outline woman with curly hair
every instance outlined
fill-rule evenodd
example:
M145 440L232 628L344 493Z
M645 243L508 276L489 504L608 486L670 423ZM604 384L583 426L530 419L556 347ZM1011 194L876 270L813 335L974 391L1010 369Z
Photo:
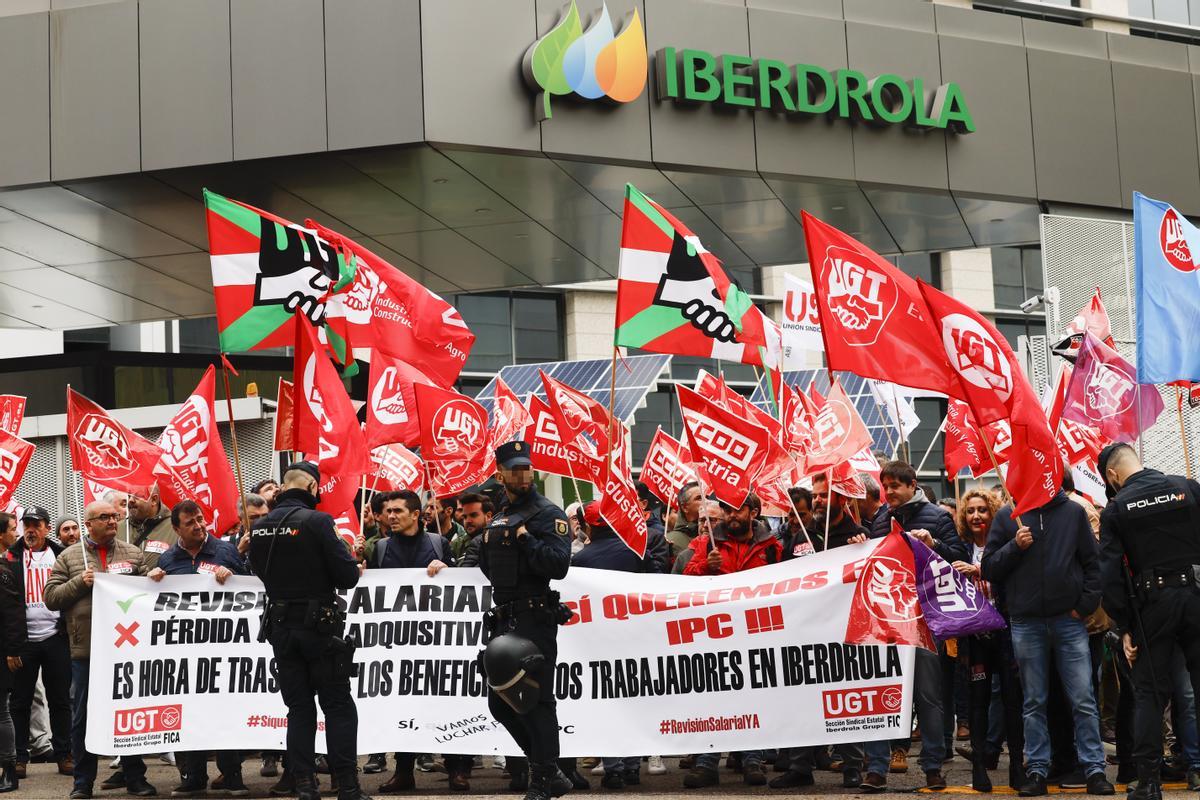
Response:
M1027 780L1023 766L1023 738L1022 697L1018 672L1009 632L1006 628L967 637L965 651L969 668L969 710L973 768L972 787L978 792L992 792L992 784L987 772L988 765L995 768L1000 753L989 753L987 741L988 721L993 676L999 675L1010 758L1009 785L1016 790ZM961 538L967 543L971 561L955 561L952 566L973 581L986 598L1004 615L1003 599L995 596L989 583L983 580L980 567L991 524L999 508L999 503L991 492L974 489L963 494L957 510L957 527Z

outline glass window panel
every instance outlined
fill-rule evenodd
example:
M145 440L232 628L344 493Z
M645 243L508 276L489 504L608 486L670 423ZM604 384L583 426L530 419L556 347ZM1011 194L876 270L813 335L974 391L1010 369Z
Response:
M170 382L167 368L162 367L117 366L114 370L115 407L120 408L171 404Z
M1043 293L1044 279L1040 248L1021 248L1022 264L1026 295L1024 299Z
M513 363L511 322L510 317L510 301L508 296L480 295L458 295L455 304L464 320L477 338L464 368L469 371L497 371L502 367Z
M991 248L993 283L996 307L1017 309L1026 298L1021 252L1018 248Z

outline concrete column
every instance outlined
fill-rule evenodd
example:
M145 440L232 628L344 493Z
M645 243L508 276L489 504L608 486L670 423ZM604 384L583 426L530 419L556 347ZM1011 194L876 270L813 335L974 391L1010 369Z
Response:
M566 294L564 334L567 360L606 359L611 357L615 322L616 293L610 292L571 291Z
M995 307L995 301L991 257L991 252L987 249L952 251L941 253L939 258L941 273L942 290L977 310L989 311Z
M1129 16L1129 5L1128 0L1080 0L1079 6L1081 9L1122 16ZM1129 35L1131 29L1127 23L1104 20L1085 20L1083 26L1107 32Z

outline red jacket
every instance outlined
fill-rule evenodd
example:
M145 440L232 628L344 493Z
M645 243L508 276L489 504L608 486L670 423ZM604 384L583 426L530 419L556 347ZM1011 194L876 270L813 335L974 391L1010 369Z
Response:
M782 547L779 541L769 530L765 524L756 523L753 535L748 541L736 541L729 538L725 524L718 525L713 530L714 543L722 558L721 565L717 571L710 570L707 559L711 548L709 535L699 535L689 544L693 554L684 569L684 574L697 576L734 573L779 562L782 558Z

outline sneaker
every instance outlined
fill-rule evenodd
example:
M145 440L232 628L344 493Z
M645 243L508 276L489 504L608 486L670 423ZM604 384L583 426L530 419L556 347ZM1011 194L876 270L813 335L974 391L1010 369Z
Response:
M908 772L908 754L904 749L893 749L889 768L889 772L893 774L903 774Z
M492 757L490 765L491 768L504 770L506 767L506 760L505 756L499 755Z
M1019 797L1028 797L1045 796L1047 792L1046 778L1038 773L1029 773L1027 782L1019 788L1018 793Z
M102 782L100 788L103 790L110 790L114 789L125 788L126 784L126 777L123 770L118 770L112 773L109 777Z
M260 777L276 777L279 775L278 758L275 754L264 754L262 758L262 763L259 771Z
M157 795L157 789L143 777L127 780L126 790L127 794L138 797L149 797Z
M208 780L205 778L199 778L193 779L185 777L179 785L172 789L171 794L172 797L196 797L205 794L208 786Z
M683 784L685 788L694 789L715 786L719 784L719 774L717 770L700 767L693 767L684 777Z
M70 800L90 800L93 796L93 790L89 787L74 787L69 796Z
M1087 786L1087 779L1085 778L1081 769L1076 768L1060 776L1058 783L1059 788L1068 789L1072 789L1083 788Z
M606 773L602 760L590 769L590 774L595 775L602 775L606 774Z
M159 754L158 758L162 762L172 766L176 766L176 761L174 753L169 751L164 753Z
M649 775L661 775L666 773L667 769L663 761L662 756L654 755L649 757L647 770Z
M860 787L863 779L859 769L852 767L845 767L842 772L842 784L843 788L852 789Z
M926 789L933 791L940 791L945 790L947 785L945 779L940 770L929 770L925 772L927 784Z
M120 768L121 764L121 756L116 756L118 757L114 757L110 763L110 769L116 770Z
M880 793L887 790L887 785L886 776L873 772L868 772L859 787L861 793Z
M622 773L615 771L605 772L600 782L601 787L608 790L623 790L625 787L625 782Z
M423 772L430 772L435 771L435 765L433 756L430 754L419 754L416 758L416 769Z
M1091 795L1095 795L1106 796L1115 794L1115 787L1107 780L1106 775L1102 772L1098 772L1088 776L1086 783L1087 793Z
M760 762L743 763L743 779L745 784L749 786L761 786L766 785L767 781L766 775Z
M773 789L794 788L808 786L813 786L815 782L812 772L806 771L790 770L770 780L768 786Z

